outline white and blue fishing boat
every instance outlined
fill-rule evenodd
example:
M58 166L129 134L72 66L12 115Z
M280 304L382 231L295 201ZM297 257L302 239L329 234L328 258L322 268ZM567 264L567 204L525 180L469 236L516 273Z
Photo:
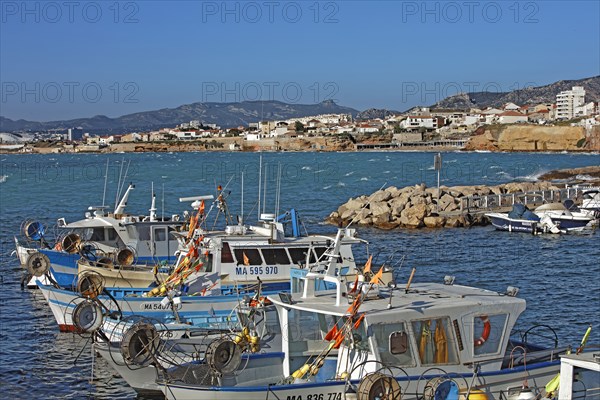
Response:
M183 227L184 221L179 222L179 215L164 219L157 216L154 192L152 196L152 205L148 216L127 215L125 209L129 196L134 187L130 184L113 212L106 212L106 206L89 207L84 219L69 223L62 218L57 222L58 239L53 247L46 241L44 225L37 221L26 221L22 229L28 242L15 238L16 251L20 261L31 272L35 272L36 267L49 266L53 278L61 287L75 287L78 271L77 261L83 257L93 261L107 258L127 264L131 263L153 265L164 262L173 264L177 258L176 252L179 244L173 234Z
M299 265L310 265L327 258L337 241L336 237L317 235L290 237L285 235L285 225L269 214L260 226L229 226L224 232L201 235L193 240L195 244L185 253L180 254L178 265L166 281L155 287L135 288L130 286L106 287L104 280L100 274L86 275L86 279L78 283L79 292L37 282L39 287L47 300L61 331L76 331L77 327L73 323L72 316L78 304L85 300L81 295L90 283L100 288L98 298L109 313L117 313L123 317L134 315L142 315L164 322L195 320L199 324L208 326L226 321L230 313L244 296L255 292L259 283L263 292L276 292L282 290L290 290L290 270ZM340 266L354 271L355 265L352 246L365 242L355 237L355 231L350 229L339 241ZM103 289L108 294L102 295Z
M158 372L185 362L191 362L204 359L207 352L217 352L224 355L223 359L227 360L227 354L231 349L230 343L232 339L239 345L236 349L241 351L232 356L241 360L248 359L250 354L262 354L265 359L269 358L268 354L273 354L275 358L281 356L281 335L273 334L279 331L277 314L274 306L259 303L253 306L248 305L255 299L248 299L238 305L234 311L236 317L235 321L230 321L229 326L218 329L199 328L188 324L158 324L152 320L139 317L117 321L109 318L105 319L101 330L95 333L94 349L138 394L147 397L164 397L156 381Z
M555 379L560 367L559 355L567 353L568 348L555 345L547 348L531 342L532 331L517 340L510 336L519 316L526 308L526 301L517 297L518 289L510 286L504 294L455 284L453 277L446 277L443 283L412 283L414 271L405 285L381 284L378 273L366 280L364 276L354 280L339 276L333 259L330 268L312 268L304 278L301 292L268 297L277 309L279 333L282 339L281 353L250 354L242 361L235 355L235 340L228 344L229 351L223 354L206 353L204 359L159 371L157 382L167 399L179 400L229 400L300 399L304 400L381 399L457 399L461 396L472 399L530 399L556 395ZM314 291L314 281L332 282L337 289L329 291ZM579 389L593 387L581 377L573 384Z

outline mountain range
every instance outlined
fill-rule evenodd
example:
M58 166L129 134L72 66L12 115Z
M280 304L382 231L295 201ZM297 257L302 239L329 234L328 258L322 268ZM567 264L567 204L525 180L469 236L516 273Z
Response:
M69 128L80 127L86 132L104 134L154 130L167 127L173 127L183 122L199 120L206 124L216 124L225 128L248 124L262 120L278 120L322 114L339 113L347 113L358 119L380 118L388 115L399 114L398 111L372 108L361 112L355 109L338 105L332 99L315 104L290 104L277 101L248 101L232 103L198 102L177 107L129 114L114 118L100 115L89 118L43 122L15 120L0 116L0 132L10 132L64 130ZM548 85L501 93L483 92L463 93L451 96L431 106L438 109L461 109L499 107L508 102L512 102L520 105L546 103L554 102L557 94L574 86L584 86L586 93L586 101L600 101L600 76L576 80L563 80Z

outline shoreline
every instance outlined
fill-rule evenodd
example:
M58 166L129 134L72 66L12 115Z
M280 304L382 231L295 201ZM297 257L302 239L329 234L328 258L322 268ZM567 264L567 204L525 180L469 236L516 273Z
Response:
M21 151L22 148L8 150L0 147L0 154L7 155L53 154L114 154L137 153L435 153L439 152L448 153L501 153L562 154L581 154L600 155L600 151L588 149L540 150L486 150L468 149L452 147L422 147L386 149L367 149L363 150L349 149L250 149L241 150L219 149L206 149L192 148L184 149L179 146L173 146L173 148L166 148L162 146L159 148L151 148L127 150L126 149L110 150L65 151L63 148L55 147L40 148L34 151Z

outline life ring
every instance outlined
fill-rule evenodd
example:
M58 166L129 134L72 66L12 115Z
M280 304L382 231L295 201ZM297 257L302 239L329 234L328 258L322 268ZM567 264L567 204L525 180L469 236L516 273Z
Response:
M491 331L491 324L487 316L484 315L479 317L483 323L483 331L481 336L477 339L474 342L475 347L478 347L484 344L488 339L490 335Z

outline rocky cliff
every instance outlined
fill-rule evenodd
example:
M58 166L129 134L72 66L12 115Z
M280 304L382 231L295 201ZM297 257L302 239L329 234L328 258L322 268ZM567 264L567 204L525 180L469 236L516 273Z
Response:
M484 126L478 130L478 135L471 137L464 150L516 151L598 151L599 140L592 140L596 128L586 132L585 128L577 126L554 126L516 125L498 125Z

